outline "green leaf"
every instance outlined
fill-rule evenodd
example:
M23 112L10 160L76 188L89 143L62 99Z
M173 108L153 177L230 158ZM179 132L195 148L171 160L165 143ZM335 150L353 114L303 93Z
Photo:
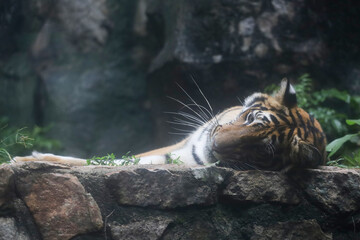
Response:
M351 100L351 96L345 91L340 91L334 88L330 89L325 89L321 90L321 94L327 98L329 97L333 97L343 101L349 104Z
M350 140L356 136L359 134L349 134L334 140L326 146L326 151L330 152L328 157L330 157L334 155L341 147L344 143Z
M281 88L276 84L271 84L267 86L266 86L264 90L265 93L269 94L273 94Z
M349 125L354 125L355 124L360 125L360 119L355 120L353 119L350 119L346 120L346 123Z

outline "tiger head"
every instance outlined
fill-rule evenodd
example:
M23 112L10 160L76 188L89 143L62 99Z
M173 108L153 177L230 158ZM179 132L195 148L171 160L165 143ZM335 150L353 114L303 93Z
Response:
M245 99L244 106L231 108L218 115L216 119L217 123L210 135L211 149L212 154L220 163L220 165L239 169L286 170L302 168L314 168L325 163L326 155L325 151L326 141L325 135L318 121L312 116L302 109L297 106L297 102L295 90L288 80L284 79L281 83L280 90L273 96L261 93L255 93Z

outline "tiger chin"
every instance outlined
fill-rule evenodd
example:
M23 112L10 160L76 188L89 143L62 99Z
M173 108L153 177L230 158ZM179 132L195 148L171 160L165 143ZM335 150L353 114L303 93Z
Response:
M139 164L166 164L172 159L180 159L185 166L198 166L216 163L220 166L228 167L240 170L248 170L253 169L264 170L287 171L295 169L314 168L324 164L326 160L326 137L318 121L305 111L297 106L296 91L287 79L283 79L279 91L273 96L262 93L255 93L246 98L243 106L237 106L227 109L200 126L186 138L182 141L174 145L154 150L137 155L140 160ZM13 158L14 162L37 161L44 161L76 166L81 165L87 165L86 160L78 158L61 156L34 152L32 156ZM124 160L118 159L119 164Z

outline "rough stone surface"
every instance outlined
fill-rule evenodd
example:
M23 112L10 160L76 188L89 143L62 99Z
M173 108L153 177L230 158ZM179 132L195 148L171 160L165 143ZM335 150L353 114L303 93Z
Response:
M165 208L171 208L182 207L192 205L211 205L217 203L217 192L218 188L216 182L222 183L223 179L215 169L210 168L202 169L195 169L191 171L185 171L185 169L172 170L158 168L160 169L137 169L133 171L121 171L110 175L108 181L109 188L113 189L113 191L119 204Z
M103 45L106 41L108 36L108 30L105 28L109 21L108 16L108 10L106 4L106 0L61 0L56 2L57 8L56 12L61 23L68 33L69 37L74 41L78 41L78 39L82 39L81 43L76 43L82 48L88 51L93 50L93 46L97 44Z
M292 204L296 204L300 203L300 198L296 190L290 183L288 178L283 174L279 172L271 172L249 171L245 171L243 172L239 172L230 178L229 183L226 188L223 192L224 196L225 196L238 201L261 202L268 202Z
M120 240L124 239L133 240L141 239L146 240L155 240L160 239L166 229L172 221L171 219L163 218L156 218L137 222L133 222L126 225L117 225L116 223L111 225L111 232L113 240Z
M16 223L14 218L1 218L0 216L0 240L30 240L30 237L25 233L17 228Z
M19 198L15 198L12 202L12 209L7 209L8 213L4 215L5 214L0 214L1 215L8 216L12 218L16 219L16 223L19 232L23 232L27 234L31 240L43 239L42 238L41 234L39 231L39 227L37 226L33 216L29 209L24 202L24 201Z
M164 2L158 11L166 17L166 40L162 50L153 62L152 69L160 67L165 63L175 59L183 63L200 64L218 63L234 59L241 59L243 64L258 63L277 54L277 60L281 59L283 54L291 54L299 57L296 64L305 65L324 56L325 48L323 40L316 35L319 30L315 28L308 29L306 39L299 34L304 24L316 21L313 16L302 11L306 6L305 1L290 2L286 1L271 1L267 4L261 1L228 1L212 0L204 4L195 4L191 1L179 1L175 3ZM288 69L294 64L289 62ZM289 38L284 38L284 34ZM285 29L289 31L284 33Z
M6 207L0 207L0 233L7 238L16 232L26 239L72 239L76 240L131 239L162 239L166 240L197 239L223 240L234 239L332 239L355 239L359 238L360 220L356 201L360 190L358 178L359 170L347 170L331 167L326 167L314 170L305 170L294 175L286 176L279 172L259 171L241 171L213 166L190 168L174 165L150 165L118 167L101 166L71 167L42 162L30 162L13 164L2 168L12 168L15 186L8 189L9 197Z
M102 227L103 223L100 211L96 203L90 194L86 192L82 185L75 176L69 174L45 173L38 176L29 175L17 181L17 188L20 189L22 197L33 216L37 224L44 239L69 239L76 235L99 230Z
M308 220L301 222L290 222L280 223L270 226L266 227L254 225L254 234L251 238L251 240L258 240L281 239L302 240L306 239L317 240L333 240L331 234L325 234L321 229L317 222L314 220Z
M13 184L13 175L14 173L10 166L6 165L1 165L0 168L0 207L6 203L9 199L11 194L10 190Z
M321 170L309 170L300 182L310 201L332 214L344 214L359 211L360 207L360 193L359 191L360 175L359 171L346 169L328 167Z

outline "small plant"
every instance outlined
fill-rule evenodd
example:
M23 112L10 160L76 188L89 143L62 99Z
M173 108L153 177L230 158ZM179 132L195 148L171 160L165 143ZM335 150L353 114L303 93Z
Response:
M6 137L3 137L0 141L0 164L4 163L8 163L12 160L12 156L9 152L15 152L11 150L17 149L26 148L25 149L33 146L33 141L35 140L31 138L26 135L22 132L25 129L11 130L7 129L7 125L5 125L0 129L3 133L6 128L6 132Z
M356 133L352 134L348 134L340 138L338 138L334 140L330 143L328 144L326 149L329 153L328 157L330 158L333 157L341 148L343 152L344 153L340 155L338 159L329 161L328 164L329 165L341 167L351 167L360 168L360 149L353 151L344 148L344 144L355 143L355 144L359 145L360 141L360 130ZM356 119L358 120L346 120L346 122L349 126L353 126L355 125L360 126L360 119Z
M117 164L115 162L116 157L115 156L112 152L111 154L107 154L106 156L98 157L94 156L90 159L87 159L87 165L104 165L113 166L117 166Z
M360 110L358 107L360 104L360 96L351 95L346 91L340 91L334 88L326 89L322 89L318 91L314 91L313 87L312 80L308 74L305 74L299 77L299 83L295 86L297 94L299 107L306 109L311 114L320 122L329 139L337 138L349 132L350 128L345 123L346 119L360 115Z
M166 164L175 164L180 165L184 163L180 160L180 156L179 156L176 158L174 158L174 154L167 154L166 157L167 155L166 160Z
M0 121L0 164L5 163L9 163L13 156L19 155L26 155L34 149L41 151L50 151L55 149L59 149L61 145L59 141L51 139L45 137L45 133L51 128L49 127L44 128L36 126L29 128L24 127L22 128L18 128L9 126L7 118L1 116Z
M112 153L102 157L97 157L95 156L90 159L87 159L87 165L98 165L117 166L122 166L135 165L139 164L140 160L141 159L133 155L128 155L131 153L129 152L128 152L124 155L123 155L121 159L116 159L116 158L115 154Z
M124 160L124 161L121 165L121 166L134 165L138 165L140 161L140 158L135 156L136 155L129 155L130 153L130 151L128 152L124 155L122 156L122 160Z
M10 126L8 118L4 117L0 117L0 164L5 163L9 163L13 156L20 155L27 155L32 149L36 149L40 151L49 151L60 148L60 144L58 141L51 139L45 137L45 133L51 128L49 127L41 127L35 126L31 128L17 128L13 126Z
M334 166L344 168L360 168L360 149L349 154L342 155L342 156L335 160L331 160L326 163L330 166Z

